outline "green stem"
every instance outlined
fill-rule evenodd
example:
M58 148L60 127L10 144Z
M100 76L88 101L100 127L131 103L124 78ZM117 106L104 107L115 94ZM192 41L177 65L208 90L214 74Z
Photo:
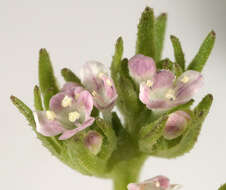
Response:
M147 157L146 155L140 155L136 157L135 157L130 160L128 160L122 161L116 164L113 171L113 176L114 190L127 190L127 185L132 182L136 182L137 181L143 164Z

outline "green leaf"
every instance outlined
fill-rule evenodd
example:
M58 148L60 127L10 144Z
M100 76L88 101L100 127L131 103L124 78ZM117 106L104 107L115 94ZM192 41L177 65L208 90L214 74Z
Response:
M185 61L184 54L182 49L181 44L179 40L176 36L171 35L170 37L174 50L174 55L176 63L182 68L182 71L186 70L185 69Z
M188 70L195 70L199 72L201 72L203 69L214 46L215 41L216 37L216 35L214 31L211 31L206 38L202 44L198 52L195 57L189 65L187 69Z
M86 175L93 175L101 177L103 177L105 176L106 168L106 162L103 160L99 158L89 151L87 147L85 147L83 140L77 136L77 138L72 138L66 141L65 142L65 143L67 147L67 153L68 153L70 157L72 162L76 163L76 166L78 166L85 169Z
M43 109L41 95L39 87L36 85L34 88L34 92L33 90L34 94L34 106L37 111L42 111Z
M226 190L226 183L220 187L219 190Z
M71 70L67 68L63 68L61 71L61 75L63 76L65 81L70 82L74 82L79 84L80 85L81 85L81 81Z
M121 66L120 66L123 53L123 42L122 37L119 37L117 40L115 47L115 51L112 62L111 67L111 75L113 79L115 79L117 74L119 71Z
M120 132L123 128L123 126L121 122L119 117L118 116L116 112L112 112L112 126L117 136L118 136Z
M55 76L54 78L54 73L49 56L46 50L45 49L41 49L39 53L39 82L41 91L43 95L45 108L48 109L49 107L49 102L50 98L54 95L59 91L57 86Z
M166 58L162 60L158 62L157 61L157 65L156 63L158 69L161 70L163 69L168 70L172 70L173 68L174 63L168 58Z
M164 13L162 14L155 19L154 30L155 28L155 50L156 56L155 54L156 60L157 63L161 58L164 42L166 28L167 20L167 15L168 14Z
M137 113L140 109L140 106L141 104L138 97L138 93L134 82L133 81L130 77L128 73L128 68L126 70L126 67L128 67L128 60L127 59L123 59L120 65L121 67L120 72L118 72L117 76L114 81L115 82L115 86L118 94L117 104L120 111L123 115L127 117L131 117L131 114Z
M27 120L30 126L32 126L32 127L35 131L35 121L33 115L33 113L28 106L25 105L21 100L14 96L11 96L10 98L12 102L17 108L24 116Z
M149 124L144 127L141 128L139 135L139 148L142 152L151 153L152 147L156 142L162 135L165 127L165 124L168 118L165 114L164 116L163 116L157 120Z
M95 107L94 106L91 114L92 117L98 117L99 115L99 110Z
M117 138L113 129L108 123L104 120L100 118L97 118L96 120L96 124L97 126L102 132L106 138L106 140L102 145L102 149L100 153L99 152L99 157L105 160L108 160L110 157L112 153L116 148L117 142Z
M170 140L160 139L154 146L152 155L160 157L169 158L174 158L183 155L191 150L194 146L197 140L201 130L202 125L208 113L212 103L213 99L212 95L208 94L208 95L204 97L202 101L196 107L191 115L191 119L188 124L187 129L184 134L180 137L174 140Z
M50 150L51 153L56 156L60 156L59 155L61 151L61 148L59 144L51 137L47 137L43 136L36 131L36 124L34 118L33 113L28 106L27 106L19 99L14 96L12 96L10 97L12 102L24 116L27 120L29 124L32 128L36 134L39 139L41 140L43 145Z
M155 19L153 9L146 7L140 19L140 21L138 25L138 29L136 47L136 54L143 54L143 55L151 57L155 59L156 52L155 51L155 39L154 41L155 29L154 30Z

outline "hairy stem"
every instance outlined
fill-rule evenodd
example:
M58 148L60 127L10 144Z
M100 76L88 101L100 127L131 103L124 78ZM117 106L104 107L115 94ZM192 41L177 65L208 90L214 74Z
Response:
M136 157L135 157L130 160L127 160L119 162L114 168L113 175L114 190L127 190L127 185L132 182L136 182L137 181L143 164L146 159L146 156L144 155L140 155Z

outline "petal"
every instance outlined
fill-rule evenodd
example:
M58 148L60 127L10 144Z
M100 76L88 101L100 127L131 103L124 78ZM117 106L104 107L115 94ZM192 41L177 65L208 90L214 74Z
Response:
M134 183L130 183L130 185L129 183L127 187L128 189L129 190L140 190L139 186L138 185Z
M157 176L148 180L146 180L142 183L148 185L153 185L154 183L154 186L159 188L160 189L168 189L169 185L170 187L170 182L168 178L164 176L160 175L161 176Z
M95 119L92 117L89 118L89 119L85 121L82 125L80 123L76 123L77 126L78 127L72 130L68 130L63 133L59 138L59 140L65 140L70 138L76 134L77 133L92 125Z
M176 99L178 103L183 103L189 101L192 97L197 91L197 90L203 86L203 79L202 74L196 71L189 70L184 73L178 78L176 83L175 85L176 95Z
M68 93L64 92L59 92L50 99L50 105L49 103L50 110L54 111L56 113L62 112L61 111L65 108L62 106L62 102L65 97L66 96L70 96Z
M89 61L82 67L81 72L81 79L86 88L90 91L97 90L101 84L102 81L100 80L98 76L101 74L107 74L107 71L105 67L102 63L95 61Z
M76 103L78 106L79 107L82 109L84 109L85 112L87 117L90 115L93 108L93 98L91 94L86 90L85 90L81 92Z
M164 133L164 137L169 140L173 139L181 135L184 131L186 127L188 122L190 119L191 118L189 114L183 111L177 111L169 115L169 117L166 123L166 125Z
M36 128L37 132L45 136L55 136L63 132L64 132L65 129L63 127L57 120L51 120L46 117L46 112L44 111L39 111L35 114L36 126L37 124Z
M145 83L143 83L140 85L140 89L139 98L141 101L141 102L145 104L148 109L159 109L163 110L168 109L171 105L170 101L167 99L165 95L166 95L168 89L166 88L160 88L152 89Z
M128 63L129 71L131 76L136 82L140 83L143 81L149 80L153 78L156 72L156 66L154 60L150 57L145 56L140 54L138 54L131 58Z
M162 70L160 71L155 75L154 79L154 83L152 88L154 89L155 88L170 88L173 84L175 77L175 76L171 71L167 70Z
M75 88L79 88L77 87L83 88L81 87L76 83L74 82L68 82L66 83L65 83L61 90L62 91L64 91L68 93L72 96L73 96Z

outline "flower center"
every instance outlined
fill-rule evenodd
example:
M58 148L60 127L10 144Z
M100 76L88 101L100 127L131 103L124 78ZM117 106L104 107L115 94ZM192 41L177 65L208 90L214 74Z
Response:
M94 98L97 94L96 91L92 91L92 93L91 93Z
M148 81L147 79L146 84L150 89L153 85L153 81L149 80Z
M107 78L106 83L108 86L112 86L112 83L110 79L108 79Z
M175 100L175 94L174 90L170 89L169 88L168 92L167 92L165 97L171 101Z
M159 181L156 181L154 182L156 187L159 188L161 184L160 183Z
M46 116L48 120L54 120L56 118L56 114L52 111L48 110L47 112L46 110Z
M182 77L181 82L186 83L189 81L189 77L187 76L183 76L183 79Z
M78 99L80 95L79 93L75 93L74 97L76 101L77 99L78 101Z
M76 120L80 118L80 114L76 111L75 112L71 112L68 114L68 118L70 122L75 122Z
M61 103L62 107L65 107L63 108L68 107L72 105L72 98L67 96L65 96Z

